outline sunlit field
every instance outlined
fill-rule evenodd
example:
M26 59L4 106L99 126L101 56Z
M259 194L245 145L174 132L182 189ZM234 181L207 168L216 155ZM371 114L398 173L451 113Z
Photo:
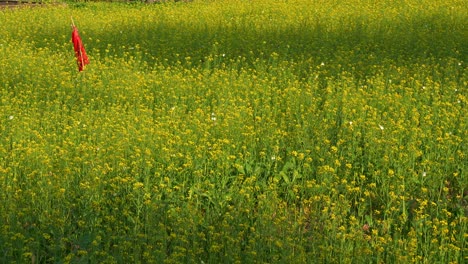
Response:
M464 263L468 262L468 123L468 32L468 8L464 0L420 0L376 1L370 0L208 1L145 4L133 3L74 3L34 8L0 9L0 263ZM81 36L91 63L79 73L71 39L71 15Z

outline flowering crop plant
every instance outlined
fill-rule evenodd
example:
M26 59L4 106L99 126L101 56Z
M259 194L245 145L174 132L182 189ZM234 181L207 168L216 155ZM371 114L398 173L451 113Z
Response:
M377 1L367 0L324 1L320 0L256 1L226 0L219 1L197 0L176 2L134 3L81 3L67 1L66 5L0 9L0 214L0 263L468 263L468 145L468 92L467 47L468 9L464 0ZM76 59L70 37L70 14L77 25L90 62L83 71L76 70Z

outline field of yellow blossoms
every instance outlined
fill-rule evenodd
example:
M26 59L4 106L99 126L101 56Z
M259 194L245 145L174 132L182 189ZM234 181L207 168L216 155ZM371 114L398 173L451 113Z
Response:
M468 259L468 69L468 8L464 0L400 0L392 1L356 0L329 1L321 0L224 0L218 1L196 0L189 2L143 4L139 3L81 3L0 10L0 263L467 263ZM81 36L91 63L79 73L71 40L71 15Z

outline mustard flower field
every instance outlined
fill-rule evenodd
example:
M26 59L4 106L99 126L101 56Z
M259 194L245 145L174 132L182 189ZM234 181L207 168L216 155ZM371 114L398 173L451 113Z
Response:
M76 3L0 10L0 263L468 263L468 68L468 8L464 0L404 0L386 1L358 0L218 1L198 0L174 3ZM91 63L79 73L71 39L71 15L79 31Z

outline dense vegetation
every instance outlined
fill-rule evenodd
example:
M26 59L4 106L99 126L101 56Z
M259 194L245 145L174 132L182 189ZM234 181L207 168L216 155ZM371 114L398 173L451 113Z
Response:
M462 0L379 1L365 0L324 1L320 0L258 1L222 0L151 4L127 3L74 3L49 7L0 10L0 234L0 263L308 263L462 263L467 261L468 188L467 169L468 109L467 33L468 9ZM78 72L70 39L70 15L75 20L91 61L83 72Z

